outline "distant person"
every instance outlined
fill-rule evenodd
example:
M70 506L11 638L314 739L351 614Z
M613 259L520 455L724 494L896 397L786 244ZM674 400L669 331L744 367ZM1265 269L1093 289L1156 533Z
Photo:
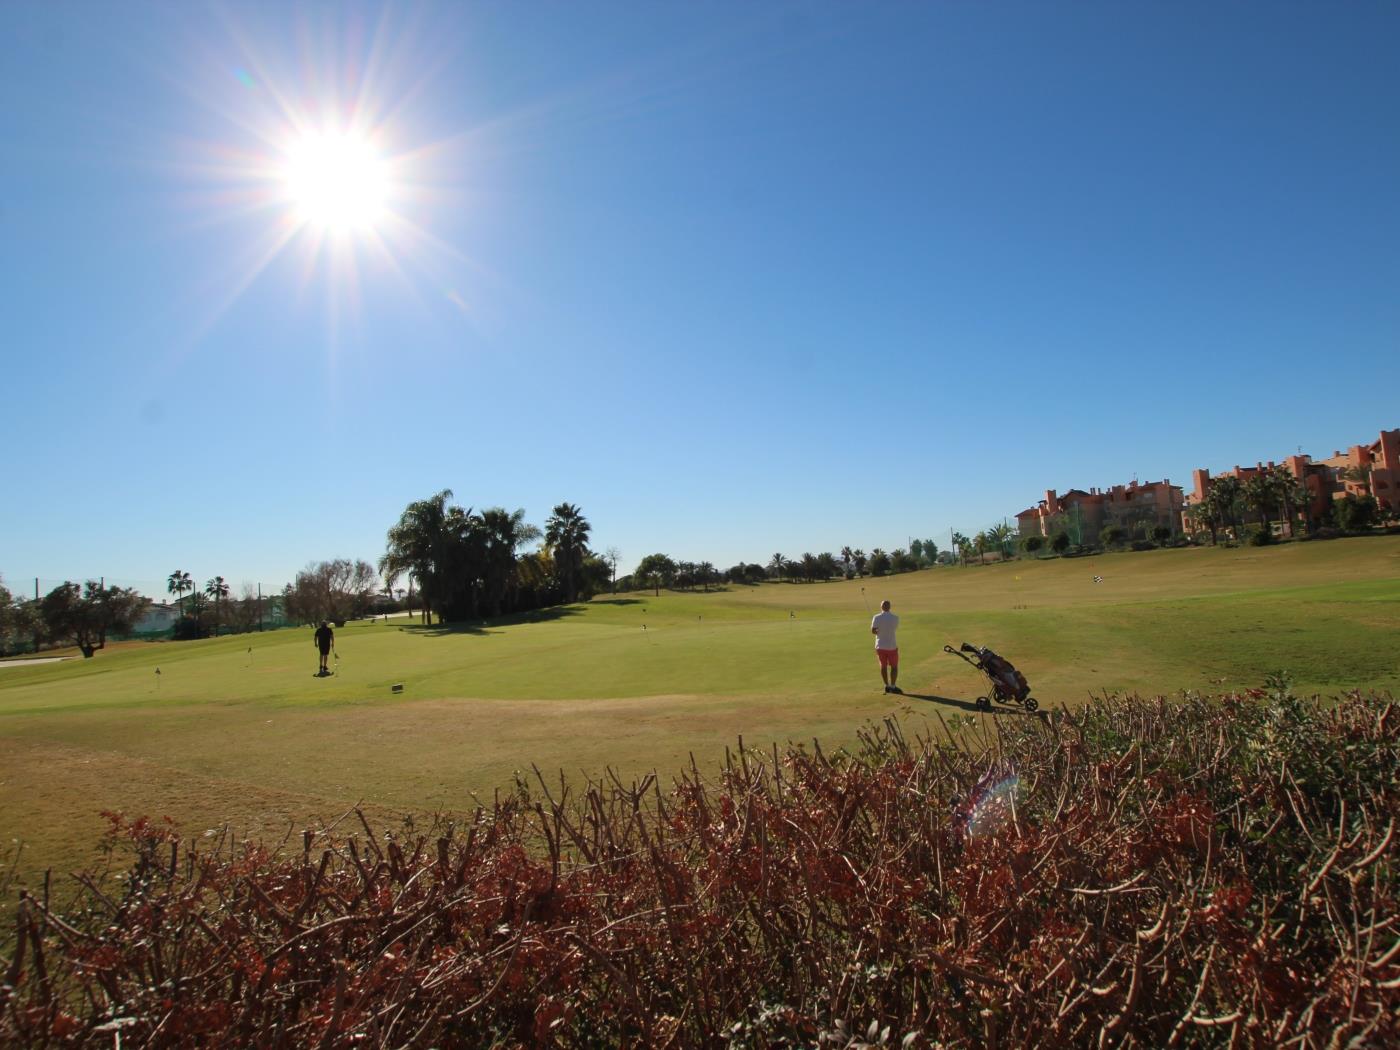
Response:
M328 659L334 644L334 634L327 621L323 620L315 633L315 643L319 651L320 661L318 674L323 677L329 674L328 665Z
M896 637L899 617L891 612L891 604L889 600L883 600L880 605L881 611L873 616L871 623L871 633L876 636L875 648L886 693L901 693L897 685L898 669L898 651Z

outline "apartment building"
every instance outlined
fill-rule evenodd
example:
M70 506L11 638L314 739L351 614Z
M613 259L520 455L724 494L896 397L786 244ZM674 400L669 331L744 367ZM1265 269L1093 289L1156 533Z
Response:
M1109 525L1119 525L1131 530L1140 525L1168 527L1175 534L1180 533L1183 502L1183 489L1165 480L1140 484L1137 480L1105 489L1092 488L1088 491L1072 489L1061 495L1054 490L1047 490L1045 498L1036 505L1016 515L1021 536L1036 535L1049 536L1065 531L1075 543L1096 542L1102 529Z
M1193 471L1193 489L1185 504L1188 508L1203 501L1215 481L1227 477L1237 478L1242 484L1260 472L1271 471L1280 466L1306 486L1310 496L1309 517L1314 520L1323 517L1332 500L1342 498L1349 493L1359 496L1373 494L1383 511L1400 508L1400 429L1381 432L1374 443L1353 446L1345 452L1335 450L1332 456L1321 460L1302 454L1285 457L1280 463L1258 463L1253 467L1237 466L1214 475L1204 468Z

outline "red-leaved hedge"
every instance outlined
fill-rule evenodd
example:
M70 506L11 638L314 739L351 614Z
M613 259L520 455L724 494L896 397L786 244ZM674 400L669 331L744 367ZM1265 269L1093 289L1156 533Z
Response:
M134 855L121 878L84 876L63 904L22 893L0 993L0 1043L29 1046L153 1047L804 1046L1400 1046L1400 931L1396 886L1400 713L1388 698L1351 695L1330 706L1298 700L1281 688L1242 696L1157 700L1105 697L1074 713L953 721L911 741L894 722L868 728L854 753L825 754L817 744L761 753L740 747L713 778L693 768L673 781L564 783L537 777L462 823L386 831L356 820L303 835L298 851L246 842L183 840L169 824L112 817L112 834Z

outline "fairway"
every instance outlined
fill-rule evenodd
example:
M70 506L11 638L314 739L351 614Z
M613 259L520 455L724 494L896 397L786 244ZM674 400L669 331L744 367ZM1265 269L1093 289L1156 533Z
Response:
M820 737L825 746L846 743L864 722L892 714L912 720L966 713L983 680L941 646L969 641L1002 651L1025 673L1043 707L1076 704L1100 690L1160 693L1259 686L1270 671L1287 670L1300 690L1327 694L1355 687L1396 690L1400 675L1400 536L1250 549L1187 549L929 570L886 579L733 588L713 593L620 594L510 622L423 628L401 619L337 630L340 674L318 680L310 629L111 649L92 660L0 668L0 837L26 842L21 871L69 870L93 859L103 808L173 818L190 833L230 823L236 833L275 838L312 820L333 820L358 801L380 817L470 811L472 793L488 796L534 762L549 775L676 769L691 758L711 769L741 734L750 745ZM867 614L884 597L900 616L902 698L882 694Z

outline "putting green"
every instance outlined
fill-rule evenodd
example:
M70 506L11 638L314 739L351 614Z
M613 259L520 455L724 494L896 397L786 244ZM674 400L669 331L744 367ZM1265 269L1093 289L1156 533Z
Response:
M690 758L711 769L741 733L749 745L815 737L838 746L868 719L963 714L983 685L976 672L941 649L964 640L990 645L1020 666L1043 705L1080 703L1091 691L1128 690L1151 693L1256 686L1273 670L1288 670L1300 689L1327 694L1354 687L1395 690L1400 683L1400 536L1250 549L1189 549L930 570L893 578L813 584L770 584L711 593L614 595L514 622L425 629L400 620L338 630L339 675L319 680L309 628L185 643L136 644L102 652L93 660L0 669L0 844L24 840L23 872L71 868L92 859L102 808L173 818L189 831L231 823L236 833L268 836L338 816L357 801L380 816L469 810L472 792L488 795L535 762L548 773L671 771ZM880 690L866 607L887 596L900 616L903 699Z

